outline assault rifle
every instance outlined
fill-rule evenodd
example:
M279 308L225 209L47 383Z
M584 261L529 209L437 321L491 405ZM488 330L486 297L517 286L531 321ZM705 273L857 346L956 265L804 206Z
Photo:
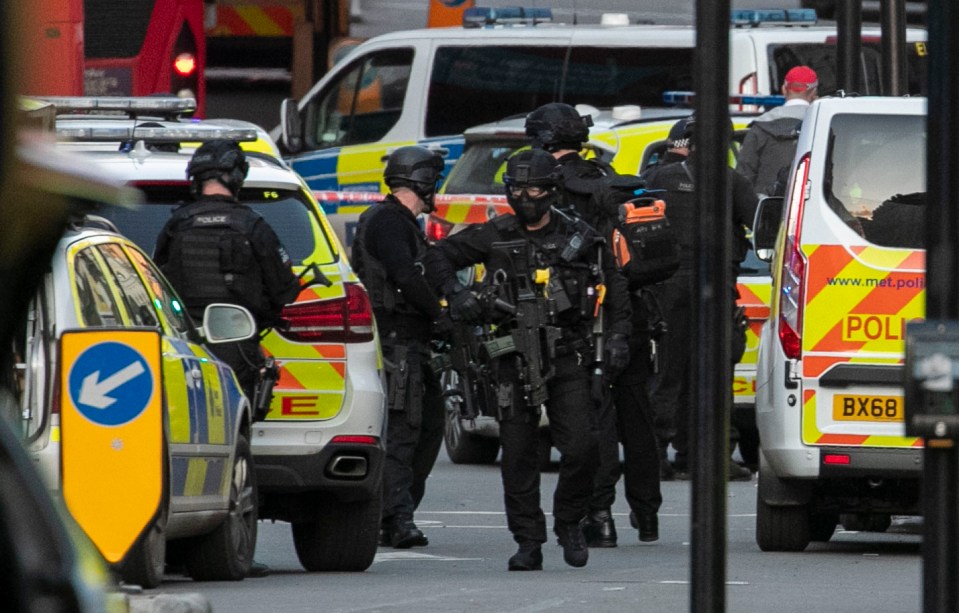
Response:
M549 270L535 270L531 263L529 242L525 240L516 240L493 243L494 282L508 287L510 298L507 308L512 311L512 321L509 325L509 334L483 343L483 356L489 360L515 352L520 355L520 379L527 407L538 407L548 399L547 383L554 371L552 360L555 356L555 346L561 335L561 329L550 324L554 315L552 302L546 298L542 289L549 281Z

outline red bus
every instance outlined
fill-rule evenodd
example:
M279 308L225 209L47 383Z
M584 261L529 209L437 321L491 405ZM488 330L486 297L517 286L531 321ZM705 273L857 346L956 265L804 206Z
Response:
M158 93L171 93L185 97L195 97L198 106L196 115L203 117L205 108L205 82L204 71L206 59L203 0L74 0L83 4L84 94L94 96L137 96Z

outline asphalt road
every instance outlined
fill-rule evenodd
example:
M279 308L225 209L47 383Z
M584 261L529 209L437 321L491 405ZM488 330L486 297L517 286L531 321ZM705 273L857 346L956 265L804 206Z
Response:
M553 538L544 548L544 571L520 573L506 571L507 558L515 551L503 513L499 466L454 465L441 453L416 520L430 539L429 547L404 550L381 548L372 567L364 573L309 574L298 565L288 524L261 523L256 558L272 567L271 576L234 583L197 583L179 576L168 576L160 592L200 592L209 599L215 612L349 613L370 612L492 612L587 611L594 613L630 611L681 613L689 610L690 568L690 482L664 482L660 542L640 544L635 530L629 529L621 482L613 512L620 533L618 548L591 550L590 564L581 569L567 567ZM727 499L728 555L726 583L727 611L793 613L906 613L920 610L920 540L918 520L898 519L887 534L838 531L829 544L813 544L805 553L761 553L754 541L756 481L729 483ZM543 507L549 515L556 472L543 474Z

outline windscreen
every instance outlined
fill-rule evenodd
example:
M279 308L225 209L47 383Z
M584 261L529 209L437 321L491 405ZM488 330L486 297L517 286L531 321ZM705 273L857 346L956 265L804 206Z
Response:
M480 194L505 195L503 177L507 160L514 153L529 146L524 140L510 141L493 140L475 142L466 147L463 154L456 162L443 188L445 194Z
M839 114L834 117L831 123L823 189L831 209L852 228L871 243L887 247L916 249L923 247L924 225L924 210L926 202L926 116Z
M296 266L306 263L327 264L335 261L332 248L311 210L311 206L299 190L289 190L258 188L242 188L240 196L241 201L250 206L268 222L275 232ZM97 213L114 222L120 232L132 240L149 254L154 253L157 236L170 217L174 209L182 203L192 201L187 183L182 184L136 185L146 194L146 204L136 209L124 209L116 207L107 207Z

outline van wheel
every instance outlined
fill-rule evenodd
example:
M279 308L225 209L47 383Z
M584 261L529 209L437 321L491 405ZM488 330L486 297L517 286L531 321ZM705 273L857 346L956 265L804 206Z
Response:
M836 514L811 514L809 519L810 527L810 539L814 542L828 542L834 533L839 521L839 516Z
M119 566L118 572L123 582L132 585L138 585L145 589L152 589L157 587L161 584L164 574L166 555L166 534L167 512L165 500L162 511L159 517L147 528L127 554Z
M771 552L796 552L803 551L811 541L811 524L808 509L805 505L793 506L774 506L763 501L761 497L757 497L756 541L762 551Z
M845 514L841 515L840 519L844 529L851 531L874 532L886 532L891 525L891 516L888 514L876 513L858 513L854 514Z
M305 569L312 572L333 571L364 571L372 564L378 546L381 505L378 486L373 499L349 503L327 503L320 506L311 520L292 523L292 533L296 552L300 562Z
M444 442L448 456L454 464L495 464L499 451L499 439L477 436L463 430L457 411L447 410L444 431Z
M243 435L238 435L230 488L228 513L223 522L211 533L194 540L186 561L187 571L194 580L202 581L221 580L238 581L247 576L251 567L257 536L258 503L253 459L249 443Z

